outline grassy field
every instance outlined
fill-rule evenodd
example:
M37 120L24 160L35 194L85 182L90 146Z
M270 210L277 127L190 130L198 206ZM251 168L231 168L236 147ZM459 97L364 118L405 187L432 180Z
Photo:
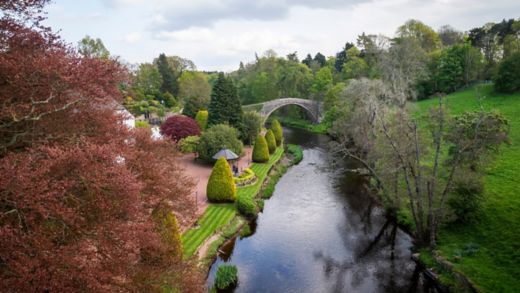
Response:
M327 129L331 126L324 124L326 123L313 124L310 120L304 119L300 119L289 117L285 117L275 116L277 117L272 117L279 120L281 124L286 126L304 129L311 132L321 134L327 134Z
M491 84L474 87L447 96L446 100L448 107L453 115L459 114L467 110L476 110L479 106L476 97L477 89L484 98L482 102L483 106L486 110L497 110L509 120L511 144L502 147L499 155L490 167L486 171L485 180L485 202L477 223L466 225L447 225L440 231L438 248L443 256L454 263L454 268L469 277L482 292L518 292L520 285L520 177L520 112L520 94L512 95L498 94L493 92ZM468 246L478 245L479 249L474 255L467 255L455 262L454 255L458 254ZM418 102L419 111L424 113L439 101L435 99Z
M234 204L210 204L202 216L198 221L198 227L191 228L182 235L182 242L185 257L191 257L197 250L204 241L231 221L235 216L237 212L236 208ZM270 157L270 160L266 163L260 164L254 162L250 168L253 170L258 178L257 183L250 186L237 188L237 196L245 195L252 197L258 193L270 169L282 156L284 151L283 147L279 147Z

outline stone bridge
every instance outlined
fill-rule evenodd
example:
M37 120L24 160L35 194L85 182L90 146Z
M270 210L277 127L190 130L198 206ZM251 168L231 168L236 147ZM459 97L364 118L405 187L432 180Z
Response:
M266 120L276 110L288 105L296 105L304 109L309 115L309 116L314 123L319 123L322 119L322 102L298 98L281 98L266 102L257 104L243 106L243 110L253 110L259 112Z

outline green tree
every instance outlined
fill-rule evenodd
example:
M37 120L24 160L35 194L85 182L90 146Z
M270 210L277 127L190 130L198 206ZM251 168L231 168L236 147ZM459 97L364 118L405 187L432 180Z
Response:
M274 153L276 149L276 140L272 130L271 131L270 129L266 132L265 137L269 151L270 154Z
M208 125L212 125L226 123L240 130L241 128L243 112L240 101L238 97L236 89L233 83L229 78L225 77L223 73L220 73L217 81L213 89L208 111L209 110Z
M281 125L277 119L274 119L271 124L271 130L272 130L276 141L276 145L279 146L282 144L283 138L283 131Z
M260 133L262 127L263 117L258 113L254 111L245 111L243 118L241 134L242 139L249 144L251 144L253 139Z
M316 75L313 83L311 89L312 92L318 94L323 94L333 83L333 77L331 69L328 67L324 67L318 71Z
M193 97L188 99L185 103L182 112L185 115L194 118L198 112L198 111L203 110L207 110L209 105L209 99L205 98L201 96L196 96L198 97Z
M205 130L207 125L208 115L208 111L204 110L199 110L196 115L195 118L201 130Z
M359 57L361 52L354 46L347 51L348 60L343 64L343 68L342 73L344 79L354 79L367 76L369 67L365 60Z
M499 68L496 76L494 79L495 84L495 88L497 91L509 93L520 91L520 52L517 52L506 58L499 64Z
M243 144L238 138L239 132L234 128L228 125L224 124L218 124L210 127L205 131L201 134L199 142L197 146L197 151L201 160L208 163L213 161L212 157L219 151L224 148L227 148L239 155L242 153Z
M207 75L201 72L188 71L184 71L180 77L178 81L179 85L179 97L185 102L192 98L196 97L200 97L206 100L210 100L211 90L211 86L208 81Z
M207 197L210 202L231 202L235 201L236 197L236 188L231 170L229 165L225 158L221 156L216 162L213 168L207 184Z
M79 41L78 46L78 52L83 56L89 58L95 58L108 59L110 56L110 52L106 48L103 43L99 38L94 39L87 35L83 39Z
M426 52L432 52L437 49L441 47L441 41L439 35L432 28L417 20L411 19L397 29L397 34L399 38L410 38L416 40L420 45Z
M158 58L156 64L159 72L162 78L161 91L163 93L168 92L176 96L178 95L178 85L177 78L174 74L173 70L170 66L167 59L166 55L163 53L161 53Z
M264 163L268 161L269 159L269 150L267 142L264 136L260 134L258 134L253 148L252 159L255 162L260 163Z

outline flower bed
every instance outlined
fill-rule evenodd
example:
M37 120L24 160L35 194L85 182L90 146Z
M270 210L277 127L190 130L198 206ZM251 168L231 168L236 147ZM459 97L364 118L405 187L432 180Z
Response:
M257 181L257 178L253 170L249 168L245 168L242 173L239 177L234 177L234 180L237 187L245 186L253 184Z

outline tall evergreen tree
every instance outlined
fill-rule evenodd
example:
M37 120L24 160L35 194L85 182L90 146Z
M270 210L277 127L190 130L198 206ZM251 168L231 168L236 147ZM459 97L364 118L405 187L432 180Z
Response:
M172 69L168 63L167 59L164 53L161 53L157 61L157 66L158 70L162 77L161 92L164 93L168 92L174 95L174 96L178 96L179 90L177 79Z
M230 79L225 77L223 73L220 73L218 78L213 88L209 109L208 125L212 125L226 123L238 129L241 129L242 118L243 114L240 101L237 94L237 91L233 83Z
M320 68L321 67L325 66L326 62L326 58L323 54L322 55L319 51L315 56L313 60L317 62L317 63L320 64Z

